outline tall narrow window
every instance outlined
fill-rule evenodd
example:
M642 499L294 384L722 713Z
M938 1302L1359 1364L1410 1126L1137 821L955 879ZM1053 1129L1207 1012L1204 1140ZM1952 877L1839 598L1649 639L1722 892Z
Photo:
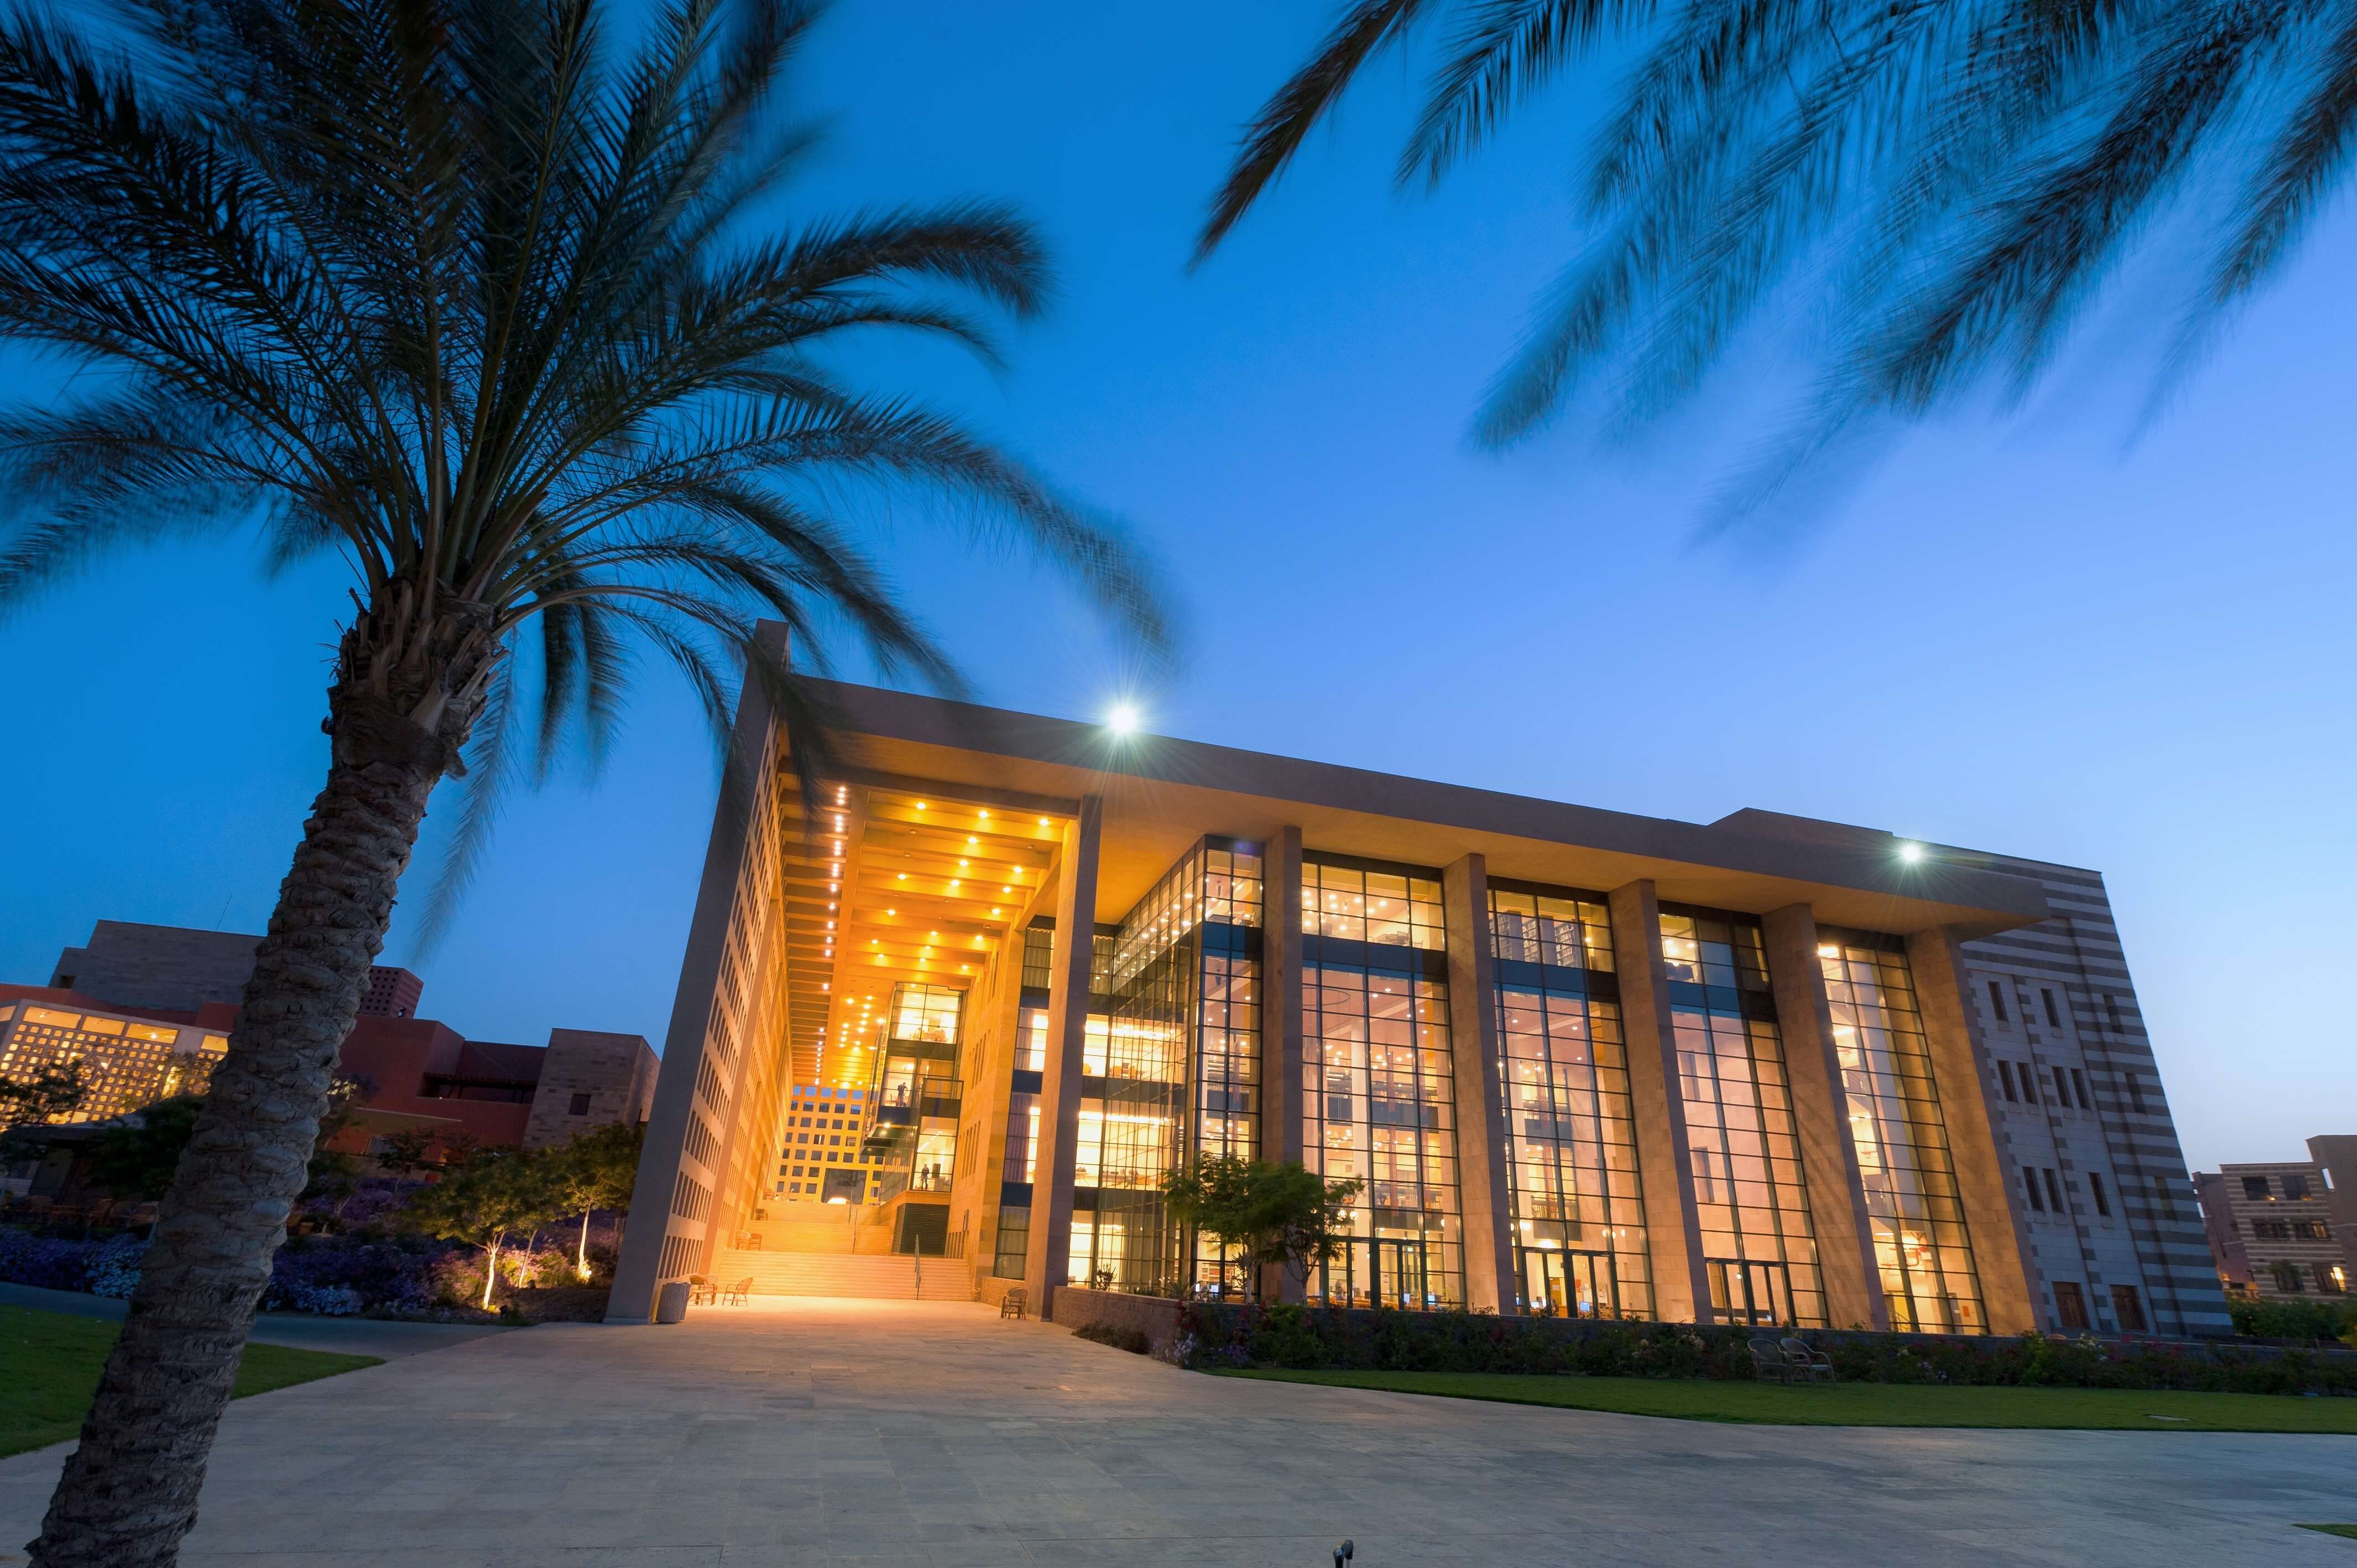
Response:
M1993 980L1987 983L1987 991L1996 1020L2002 1025L2010 1022L2002 988L2000 983Z
M2104 1182L2099 1173L2091 1172L2087 1174L2091 1196L2099 1215L2109 1218L2111 1211Z
M2028 1201L2033 1210L2041 1213L2045 1212L2045 1206L2034 1168L2025 1165L2020 1167Z
M1425 1308L1461 1304L1463 1274L1453 1076L1438 876L1304 858L1303 1141L1305 1165L1332 1181L1359 1179L1365 1188L1344 1221L1344 1245L1307 1281L1310 1298L1331 1304Z
M2072 1068L2070 1074L2077 1104L2083 1110L2093 1110L2084 1075L2081 1069Z
M1607 908L1601 899L1493 883L1491 918L1496 947L1501 1088L1507 1118L1509 1187L1518 1297L1523 1311L1540 1316L1647 1317L1652 1309L1640 1178Z
M2050 1166L2043 1169L2046 1189L2052 1211L2059 1215L2067 1215L2068 1208L2063 1197L2056 1171Z
M2122 1073L2133 1110L2140 1115L2147 1112L2144 1094L2139 1074L2132 1070Z
M2121 1032L2123 1028L2122 1015L2116 996L2106 993L2103 998L2110 1027L2114 1032Z
M1749 918L1663 908L1659 936L1668 975L1680 1085L1690 1146L1720 1179L1717 1201L1696 1203L1714 1311L1719 1321L1824 1326L1826 1318L1782 1053L1759 925Z
M2061 1022L2054 994L2050 988L2040 988L2045 1015L2050 1026L2061 1028Z
M1933 1069L1903 944L1899 939L1820 929L1818 956L1829 1006L1846 1104L1884 1294L1894 1327L1930 1332L1982 1332L1986 1327Z
M2060 1326L2065 1329L2085 1330L2090 1327L2086 1300L2078 1282L2056 1281L2052 1286L2057 1306Z
M2065 1069L2058 1064L2050 1069L2055 1087L2057 1103L2067 1109L2072 1102Z
M2009 1102L2018 1102L2018 1098L2010 1062L1999 1058L1997 1064L2004 1098Z
M2034 1070L2030 1063L2021 1063L2018 1069L2018 1077L2023 1097L2029 1102L2034 1104L2039 1102Z

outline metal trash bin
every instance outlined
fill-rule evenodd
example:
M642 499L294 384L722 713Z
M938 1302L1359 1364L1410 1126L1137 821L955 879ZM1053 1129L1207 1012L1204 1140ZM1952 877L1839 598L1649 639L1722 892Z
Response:
M689 1281L681 1280L663 1283L660 1287L654 1321L658 1324L676 1324L683 1320L688 1309L692 1286Z

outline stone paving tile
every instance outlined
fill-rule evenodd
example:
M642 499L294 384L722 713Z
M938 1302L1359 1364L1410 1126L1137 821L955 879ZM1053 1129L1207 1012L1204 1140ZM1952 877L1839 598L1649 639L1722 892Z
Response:
M226 1417L186 1568L726 1568L955 1564L957 1568L1147 1568L1166 1564L1324 1568L1335 1540L1351 1535L1364 1568L1726 1563L1765 1568L2148 1568L2182 1562L2353 1568L2349 1544L2290 1529L2291 1521L2357 1513L2357 1438L2272 1435L1782 1429L1684 1423L1196 1377L963 1304L796 1303L701 1313L676 1328L552 1327L485 1338L346 1377L238 1402ZM36 1531L63 1448L0 1460L0 1557Z

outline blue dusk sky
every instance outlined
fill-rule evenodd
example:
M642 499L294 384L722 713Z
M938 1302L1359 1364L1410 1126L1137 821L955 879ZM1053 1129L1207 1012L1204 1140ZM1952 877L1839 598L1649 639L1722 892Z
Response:
M963 410L1071 489L1119 512L1158 559L1189 634L1178 671L1149 681L1052 578L898 515L879 544L909 596L994 704L1082 718L1132 695L1157 733L1695 822L1750 805L2101 869L2106 878L2190 1163L2295 1158L2308 1134L2357 1132L2351 971L2357 552L2350 480L2357 418L2357 231L2341 207L2157 424L2135 434L2178 282L2166 256L2136 273L2018 414L1963 413L1911 434L1808 525L1695 537L1712 480L1763 437L1803 381L1770 333L1685 416L1634 445L1601 440L1593 407L1505 456L1471 446L1469 417L1544 283L1578 242L1568 173L1597 79L1558 91L1436 195L1397 193L1388 179L1414 84L1396 63L1381 69L1209 266L1183 263L1239 124L1323 28L1331 6L1217 1L1176 11L1053 0L905 6L844 0L797 70L798 94L830 123L828 145L779 217L977 195L1012 199L1045 227L1064 280L1060 302L994 376L925 352L878 359L879 372ZM0 978L34 983L101 918L259 931L326 760L317 722L344 589L328 565L265 582L251 549L179 544L116 563L0 620L6 898L0 900ZM714 754L684 691L651 665L608 767L517 800L457 928L421 960L411 917L397 921L384 958L425 975L425 1012L476 1037L542 1041L552 1025L664 1035L715 790Z

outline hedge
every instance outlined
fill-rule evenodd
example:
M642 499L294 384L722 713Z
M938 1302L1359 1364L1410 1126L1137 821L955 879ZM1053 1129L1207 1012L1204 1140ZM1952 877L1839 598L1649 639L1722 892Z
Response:
M1185 1366L1573 1374L1749 1380L1756 1376L1747 1343L1762 1330L1677 1325L1277 1305L1266 1307L1189 1302L1166 1357ZM1806 1330L1796 1336L1828 1353L1843 1380L1886 1383L1936 1383L2343 1395L2357 1394L2357 1354L2135 1339L2064 1338L2030 1334L2016 1338Z

